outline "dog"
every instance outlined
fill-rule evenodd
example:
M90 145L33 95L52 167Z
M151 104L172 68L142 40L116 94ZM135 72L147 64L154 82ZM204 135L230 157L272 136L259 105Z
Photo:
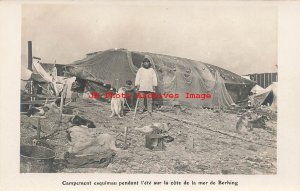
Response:
M125 97L125 88L121 87L116 94L112 96L111 103L111 108L112 114L109 116L112 117L115 115L116 115L120 118L122 118L124 110L125 100L126 100Z
M254 118L253 116L252 118L251 113L253 113L248 111L243 114L242 115L237 122L236 127L236 132L241 133L241 130L246 129L244 130L251 131L254 129L252 128L261 128L265 129L266 127L266 123L264 123L268 120L267 116L258 116L257 118L256 114Z
M49 109L49 107L45 106L41 107L32 107L28 110L26 114L28 117L33 116L44 116L45 114Z
M76 115L70 119L70 123L71 121L72 125L79 126L85 126L89 128L96 128L96 127L93 121L86 119L83 117Z
M242 133L240 132L244 129L252 129L250 128L249 127L249 117L251 116L251 112L250 111L246 111L248 112L243 113L237 122L236 127L236 132L238 133Z
M267 117L268 116L260 116L255 119L249 121L248 124L249 130L253 130L253 128L259 128L266 129L266 121L268 120Z

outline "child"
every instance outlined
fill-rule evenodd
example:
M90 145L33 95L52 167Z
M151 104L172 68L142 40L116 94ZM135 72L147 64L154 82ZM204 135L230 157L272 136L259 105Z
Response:
M135 88L131 80L127 80L125 86L126 95L127 94L131 95L127 97L126 100L128 104L130 107L134 107L135 105L134 99L135 95Z
M156 73L152 67L151 68L151 63L149 59L146 56L143 61L141 67L138 71L136 75L135 84L140 94L144 96L147 102L147 110L151 116L152 110L152 97L147 95L154 93L157 86L157 77ZM142 98L138 98L139 100L139 113L143 113L144 107L145 109L144 103L144 99Z

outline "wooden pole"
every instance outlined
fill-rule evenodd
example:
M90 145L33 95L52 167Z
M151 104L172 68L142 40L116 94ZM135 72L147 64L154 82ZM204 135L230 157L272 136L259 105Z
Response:
M264 87L267 87L266 80L266 73L264 73L263 76L263 81Z
M134 112L133 120L135 120L136 112L137 114L137 109L139 101L139 98L137 98L136 104Z
M116 90L118 93L119 87L119 79L117 77L116 82Z
M32 41L28 41L28 69L31 71L33 71L32 66ZM31 93L30 98L30 100L33 101L33 96L32 98L33 90L33 82L31 78L30 83L30 95ZM32 107L32 105L28 106L31 107Z
M33 101L33 95L32 97L33 91L33 81L31 78L30 83L30 100Z
M28 68L31 72L32 70L32 41L28 41Z
M124 135L125 139L124 137L124 143L126 147L127 143L127 137L128 127L125 127L125 133L124 131L125 137Z
M127 101L125 97L125 103L129 109L131 113L131 109L130 106L129 106Z
M39 141L40 137L41 128L40 121L40 117L38 117L37 120L37 138Z
M60 124L62 122L62 118L63 108L64 92L65 88L65 84L64 83L63 88L61 93L60 106Z

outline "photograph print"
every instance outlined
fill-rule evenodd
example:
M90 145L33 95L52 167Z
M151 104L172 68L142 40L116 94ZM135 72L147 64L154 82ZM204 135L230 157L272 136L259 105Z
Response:
M277 173L277 86L278 82L277 61L277 9L273 6L224 6L202 5L195 2L177 4L167 3L127 3L116 2L97 4L22 4L21 37L20 173L112 173L135 174L205 174L224 175L228 174L259 175L273 175Z

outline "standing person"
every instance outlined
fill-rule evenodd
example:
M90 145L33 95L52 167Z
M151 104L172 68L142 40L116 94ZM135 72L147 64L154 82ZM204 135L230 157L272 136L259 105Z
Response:
M157 77L155 72L153 68L151 68L151 63L149 59L148 58L144 58L143 63L142 61L141 67L136 74L135 85L137 87L138 93L137 97L139 98L138 109L139 113L143 113L145 106L144 99L146 99L147 103L147 110L151 116L152 110L152 93L154 93L157 85Z

